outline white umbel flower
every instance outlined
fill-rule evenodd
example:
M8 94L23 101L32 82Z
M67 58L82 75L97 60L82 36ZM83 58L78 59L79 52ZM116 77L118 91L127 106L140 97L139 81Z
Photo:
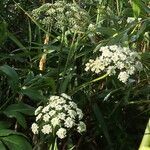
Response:
M33 123L31 127L32 131L34 134L38 134L38 128L39 128L37 124L35 123Z
M61 109L62 111L62 106L61 105L57 105L55 108L55 109L60 111Z
M86 131L86 126L84 122L80 121L77 128L78 132L81 133L85 131Z
M35 111L35 115L39 114L39 113L43 107L41 106L39 106Z
M80 123L82 118L83 118L83 114L81 109L79 109L76 103L72 101L71 97L64 93L62 93L61 96L52 96L49 98L46 106L38 108L36 111L36 123L33 123L32 126L32 130L34 134L38 134L39 132L45 134L52 135L52 133L56 135L61 139L67 136L67 131L74 130L75 130L81 133L83 131L82 123Z
M90 71L96 74L105 73L106 73L110 76L115 74L118 75L118 78L121 82L126 83L129 77L135 73L137 71L135 70L140 71L143 67L140 61L140 56L137 52L133 51L132 51L127 47L123 47L115 45L110 45L112 46L104 46L100 48L100 56L98 56L95 60L91 58L87 64L85 64L85 71ZM138 69L139 68L141 69Z
M40 118L41 120L42 114L41 112L40 114L38 114L37 118L36 116L36 120L37 122Z
M66 114L62 112L63 113L59 113L58 116L58 118L61 120L65 120L66 116Z
M59 118L54 118L51 120L51 124L53 125L54 128L55 126L60 124L60 122Z
M50 134L52 131L52 127L49 125L44 125L41 131L42 131L43 134Z
M48 114L52 117L52 116L56 114L56 111L54 110L50 110Z
M45 113L49 111L50 106L49 105L47 106L42 109L42 113Z
M72 100L71 99L71 97L64 93L62 93L61 96L65 98L66 99Z
M72 108L76 109L77 108L77 104L74 102L70 101L69 104Z
M129 74L127 72L123 71L124 72L120 72L118 76L118 79L124 83L126 83L129 77Z
M65 121L64 125L66 126L64 127L71 128L74 126L75 122L72 118L68 117Z
M45 114L44 116L43 114L43 120L46 122L48 122L50 118L49 114Z
M71 118L75 119L77 114L76 111L72 110L68 110L68 114L69 114Z
M82 119L83 118L83 114L81 109L77 108L76 111L77 109L77 113L79 117L79 119Z
M67 131L66 130L65 128L60 128L56 133L57 136L61 139L65 138L66 136Z

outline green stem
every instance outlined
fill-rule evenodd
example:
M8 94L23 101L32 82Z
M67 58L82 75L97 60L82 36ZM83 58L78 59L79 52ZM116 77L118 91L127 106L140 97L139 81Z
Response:
M69 52L65 66L64 74L65 74L69 63L72 58L72 55L74 51L75 46L74 48L76 37L76 33L75 31L72 41Z
M149 150L150 148L150 118L147 124L143 138L139 148L139 150Z
M120 14L119 5L119 1L117 0L116 0L117 10L118 17Z
M49 146L49 150L58 150L57 143L57 138L54 138L54 141L53 139Z
M71 95L82 89L86 87L92 83L99 81L107 77L109 75L107 73L105 74L104 75L99 77L95 79L85 83L76 88L75 90L71 92Z
M59 83L60 85L59 78L60 73L61 69L61 66L62 54L63 45L65 33L64 29L63 27L61 38L61 43L59 51L58 50L59 55L58 58L59 56L58 61L58 68L57 81L58 81L57 84L57 89L59 89Z
M97 13L96 24L98 24L100 16L100 9L98 4Z

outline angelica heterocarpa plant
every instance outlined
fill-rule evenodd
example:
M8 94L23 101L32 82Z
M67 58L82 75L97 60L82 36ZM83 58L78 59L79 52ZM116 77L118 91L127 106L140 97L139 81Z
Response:
M124 83L128 83L127 82L130 76L134 74L137 70L138 71L142 70L143 67L141 62L140 61L140 56L136 51L132 51L127 47L123 47L115 45L110 45L112 46L104 46L99 49L100 55L95 59L90 59L88 63L86 65L85 71L90 71L96 74L106 73L110 76L113 75L117 75L119 80Z
M72 32L81 32L85 31L89 23L89 18L88 11L87 13L84 9L80 8L78 4L74 3L68 3L61 1L57 1L54 3L46 3L41 6L40 7L33 10L32 13L33 18L41 24L47 29L49 28L52 29L59 29L60 31L64 30L66 31L68 30Z
M80 133L84 132L86 130L86 126L83 121L82 123L83 115L82 110L77 107L77 104L72 101L71 97L67 95L64 93L62 93L61 96L51 96L46 106L40 106L36 109L35 113L36 117L36 122L32 124L32 131L34 134L38 134L41 133L45 135L54 136L54 135L61 139L65 138L70 130L75 130Z

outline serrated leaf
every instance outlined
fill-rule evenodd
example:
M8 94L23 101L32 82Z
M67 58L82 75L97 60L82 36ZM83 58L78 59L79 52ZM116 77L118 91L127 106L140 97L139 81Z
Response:
M30 144L26 139L27 138L22 137L24 136L14 135L9 135L11 136L3 137L2 140L7 146L10 150L32 150L32 148Z

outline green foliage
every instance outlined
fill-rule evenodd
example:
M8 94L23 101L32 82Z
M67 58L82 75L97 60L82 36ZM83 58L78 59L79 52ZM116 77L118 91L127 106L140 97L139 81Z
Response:
M67 149L82 149L97 150L99 149L108 150L112 149L117 150L129 150L138 149L141 141L150 112L150 93L149 79L150 73L150 55L149 51L150 47L150 5L149 0L132 0L128 1L120 0L109 0L56 1L61 6L56 5L55 1L45 0L40 0L26 1L18 0L14 1L10 0L1 0L0 5L0 98L0 150L8 150L40 149L48 150L48 139L42 135L36 136L31 133L31 125L35 119L33 116L35 108L46 103L46 99L51 95L65 93L70 95L84 112L84 119L87 125L87 132L81 136L75 133L69 135L67 139L53 141L53 146L51 149ZM108 76L107 74L95 75L85 72L85 65L89 59L96 57L99 52L99 48L106 45L116 45L129 46L129 48L139 52L144 69L131 77L131 82L125 85L118 81L116 76ZM45 69L41 70L39 68L40 63L44 57L43 65ZM67 17L65 13L71 11Z
M20 103L16 104L13 104L8 106L3 112L7 117L12 117L10 118L14 117L16 118L18 123L23 127L25 128L27 127L26 123L25 118L22 114L29 115L29 116L34 114L34 108L26 104Z
M8 148L14 150L19 150L23 149L24 150L28 148L30 150L32 150L32 147L31 146L24 135L20 133L16 132L12 130L6 129L0 129L0 148L5 150L6 149Z

